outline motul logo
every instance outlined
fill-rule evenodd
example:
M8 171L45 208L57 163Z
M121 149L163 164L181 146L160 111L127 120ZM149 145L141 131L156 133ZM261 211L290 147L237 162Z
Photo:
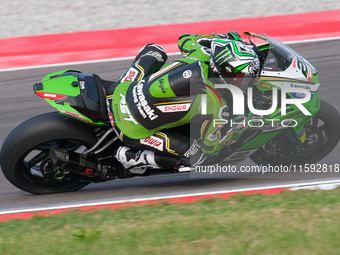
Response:
M55 98L58 97L54 94L43 93L45 94L42 96L46 97L51 98Z
M63 95L51 93L41 92L35 92L37 95L43 98L48 99L54 100L66 97L66 95Z
M152 136L142 139L140 139L140 143L145 145L150 146L158 150L163 151L163 140L159 138Z

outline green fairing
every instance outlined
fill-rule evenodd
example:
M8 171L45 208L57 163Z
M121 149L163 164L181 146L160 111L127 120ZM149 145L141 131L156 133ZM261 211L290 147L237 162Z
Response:
M129 85L133 82L126 82L121 86L117 87L112 105L115 122L123 133L133 139L139 139L147 137L161 130L179 126L190 123L192 117L201 114L200 110L202 99L202 95L198 95L191 104L190 110L183 118L176 122L165 125L153 130L149 130L140 125L134 125L133 122L124 120L128 115L122 113L120 104L122 99L121 95L125 96ZM182 35L179 41L178 46L184 57L175 61L183 62L190 64L200 60L206 84L214 88L214 84L208 79L210 67L210 55L205 51L205 47L197 43L197 40L204 39L220 39L216 36L206 35ZM304 126L318 111L320 107L320 100L316 92L310 100L302 105L313 115L307 116L302 113L295 104L287 106L287 114L282 117L280 108L275 110L272 114L263 118L264 124L273 124L267 119L275 119L275 122L280 122L287 119L293 119L299 124L292 128L300 142L304 142L303 132ZM47 75L42 81L43 86L43 90L36 90L36 92L52 93L74 97L80 95L80 87L70 85L78 81L77 77L70 75L62 76L67 72L76 72L81 73L81 71L67 69ZM246 130L245 128L239 135L231 131L230 136L221 143L219 136L216 140L211 139L207 139L208 135L213 133L216 129L212 124L207 124L205 132L201 132L201 139L207 148L201 150L209 155L217 155L222 148L231 140L238 140ZM168 81L168 77L169 71L165 71L163 76L152 83L149 89L150 94L154 97L163 98L172 98L176 97ZM100 122L96 122L85 116L65 102L62 105L55 100L44 98L49 104L67 116L73 117L91 125L107 125L107 123ZM266 133L261 133L241 146L237 151L250 150L258 148L282 132L282 129L277 131ZM222 106L218 98L210 89L206 89L207 111L207 115L212 115L214 119L219 119L219 109L227 103L222 99ZM274 84L268 79L260 81L257 87L260 91L268 91L275 87L279 90L282 89ZM262 52L271 48L270 43L257 46ZM310 85L319 84L316 71L313 75ZM64 112L77 113L77 116L73 116ZM288 82L284 80L281 82ZM163 69L170 65L165 66Z
M292 128L298 139L300 143L304 143L304 132L302 135L298 135L308 121L312 119L315 114L319 111L320 105L320 101L319 97L317 93L312 93L312 98L307 102L302 104L312 115L304 115L296 105L294 104L289 105L286 109L286 115L281 115L281 108L276 109L273 113L266 117L266 119L275 119L275 122L280 122L287 119L294 119L298 124ZM281 88L272 84L270 80L262 81L260 79L260 83L265 84L268 88L258 85L257 84L257 88L262 91L267 91L272 90L275 86L279 91ZM319 82L317 75L317 73L315 73L312 78L312 82L307 84L312 86L316 86ZM293 97L289 92L288 94L292 99ZM265 124L273 124L270 122L265 122ZM300 82L302 84L306 84L305 82ZM270 46L267 44L264 46ZM294 82L298 84L299 82ZM277 80L274 81L277 82ZM283 81L286 82L288 81Z
M50 93L54 94L65 95L69 97L75 97L81 94L79 86L72 86L71 84L78 81L77 77L72 75L68 75L62 76L67 72L73 72L82 73L78 70L67 69L53 73L47 75L42 79L43 89L38 91L35 84L34 88L36 92ZM64 102L63 104L57 103L56 100L44 98L50 105L56 109L62 114L76 119L92 125L98 125L102 126L107 124L103 122L95 122L72 107L70 105L68 102Z
M70 75L66 75L68 76L63 76L56 78L51 79L49 80L45 80L43 81L43 85L44 89L42 91L44 92L53 93L70 96L74 97L79 95L80 91L79 87L75 87L71 85L73 81L74 82L78 82L78 78Z
M56 77L54 76L62 75L67 72L75 72L82 73L82 71L78 70L70 69L66 69L64 70L63 70L53 73L46 75L42 80L42 82L46 81L50 79L52 78L50 77Z

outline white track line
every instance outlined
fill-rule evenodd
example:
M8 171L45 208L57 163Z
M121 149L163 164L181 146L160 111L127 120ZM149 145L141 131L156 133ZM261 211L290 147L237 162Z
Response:
M323 181L309 182L305 182L292 184L278 185L263 187L250 188L240 189L236 189L217 191L212 192L192 193L185 194L179 195L174 195L154 197L141 199L136 199L116 200L101 202L96 202L82 203L70 205L53 206L39 207L34 208L34 207L27 209L23 209L4 211L0 211L0 215L5 214L10 214L30 212L34 212L50 210L67 209L93 206L115 204L123 203L132 202L130 203L136 202L158 200L170 199L175 198L188 197L210 195L221 194L226 193L243 192L248 191L267 190L279 188L296 189L298 188L309 187L317 185L328 185L326 184L340 185L340 179L336 180Z
M98 63L113 62L117 61L130 60L135 58L135 56L132 56L128 57L116 58L106 59L92 60L86 61L70 62L54 64L40 65L34 66L20 67L14 68L0 69L0 72L16 71L21 70L25 70L43 68L55 67L59 66L72 65L78 65L85 64ZM340 37L331 37L329 38L310 39L306 40L293 41L285 42L285 44L296 44L314 42L328 41L335 40L339 40L340 38ZM168 56L177 55L182 55L178 52L167 53Z

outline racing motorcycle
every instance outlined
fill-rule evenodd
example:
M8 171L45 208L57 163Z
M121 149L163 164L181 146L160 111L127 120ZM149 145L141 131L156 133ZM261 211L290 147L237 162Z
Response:
M0 156L1 168L6 178L19 189L36 194L43 194L74 191L94 182L102 182L119 178L191 171L193 167L144 166L127 170L114 158L114 149L123 144L112 129L106 103L106 92L113 82L101 79L98 75L86 73L76 70L64 70L45 76L42 81L33 85L34 93L43 98L58 111L44 114L34 117L22 123L11 132L3 143ZM257 46L262 65L261 76L252 92L252 101L254 108L265 110L270 108L273 103L274 87L279 92L285 88L303 88L310 92L311 98L302 105L312 114L306 116L295 103L286 105L286 115L281 114L282 109L278 108L266 117L276 122L264 122L257 117L257 126L255 127L256 118L253 114L252 128L241 130L235 129L235 137L219 152L218 163L228 165L241 162L249 157L258 165L279 165L313 163L323 158L333 150L340 138L340 116L336 109L328 103L319 99L317 92L320 87L316 70L306 59L286 45L263 34L248 33L253 39L266 41ZM190 124L172 129L178 132L190 135ZM295 99L306 97L305 93L288 92L285 97ZM217 89L222 94L224 89ZM255 44L250 40L250 46Z

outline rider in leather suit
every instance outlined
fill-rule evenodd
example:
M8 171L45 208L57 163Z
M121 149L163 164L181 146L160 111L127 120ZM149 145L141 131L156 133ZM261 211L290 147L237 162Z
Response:
M259 70L259 58L251 46L246 45L237 32L230 32L226 34L198 35L189 35L185 34L180 37L178 45L183 57L172 62L162 69L160 69L167 60L167 55L161 46L154 44L149 44L143 47L126 73L120 77L118 81L111 86L107 98L110 120L116 134L126 146L121 146L115 151L115 156L126 169L139 165L148 165L177 167L199 165L203 163L209 155L216 154L232 139L234 132L228 125L213 125L213 119L230 119L229 109L225 100L214 90L214 83L224 83L236 85L245 92L246 87L252 86ZM169 128L179 127L191 123L191 134L185 134ZM202 105L203 94L205 94L207 108Z

